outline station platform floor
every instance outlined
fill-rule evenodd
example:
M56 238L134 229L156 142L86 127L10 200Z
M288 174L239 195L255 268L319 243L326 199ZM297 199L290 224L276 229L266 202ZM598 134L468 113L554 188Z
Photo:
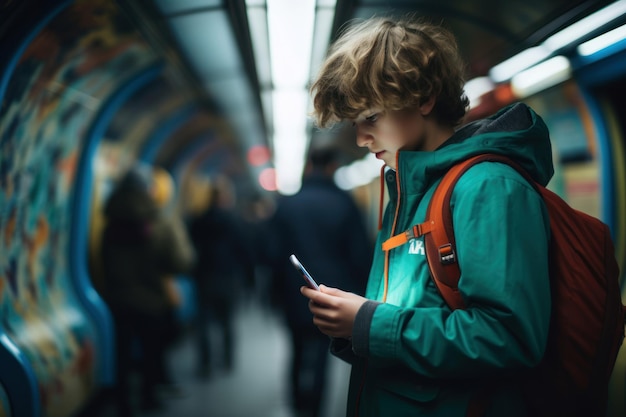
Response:
M178 383L181 392L176 395L166 395L164 407L158 411L142 412L137 417L298 417L290 408L288 398L288 362L290 354L286 330L279 316L263 308L256 301L246 301L238 311L236 318L236 342L234 368L229 372L217 370L207 379L201 379L197 376L196 361L196 353L190 335L185 337L170 354L169 363L174 380ZM350 366L330 355L321 417L345 417L345 409ZM103 413L108 417L113 417L113 414Z

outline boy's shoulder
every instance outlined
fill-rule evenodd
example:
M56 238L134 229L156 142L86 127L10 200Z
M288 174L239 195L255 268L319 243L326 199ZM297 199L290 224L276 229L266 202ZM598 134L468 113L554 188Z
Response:
M455 188L465 189L468 188L476 188L477 183L498 180L513 180L518 181L523 184L527 184L529 188L533 188L524 177L516 169L505 163L499 162L485 161L471 167L459 178Z

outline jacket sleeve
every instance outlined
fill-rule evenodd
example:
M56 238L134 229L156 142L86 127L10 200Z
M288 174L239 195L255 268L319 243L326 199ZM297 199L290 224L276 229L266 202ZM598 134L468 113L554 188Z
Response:
M519 176L484 176L479 178L468 175L471 170L461 178L454 191L452 199L453 218L459 262L462 273L459 288L468 306L465 310L451 311L446 305L402 306L381 303L370 316L357 316L357 320L369 320L370 330L366 340L352 340L359 356L395 361L426 377L437 378L455 378L472 377L498 371L535 366L540 361L546 346L551 305L548 266L549 221L544 203L534 189Z
M351 341L347 339L341 338L332 338L330 346L330 353L334 356L350 364L353 364L356 358L356 356L353 350Z

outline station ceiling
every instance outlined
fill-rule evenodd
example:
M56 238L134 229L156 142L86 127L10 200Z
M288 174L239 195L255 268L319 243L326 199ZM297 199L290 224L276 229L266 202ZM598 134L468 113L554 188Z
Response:
M272 102L264 99L263 92L273 87L266 81L270 68L262 63L269 60L269 50L257 48L247 11L251 5L261 10L267 9L267 0L145 0L130 2L125 3L141 6L159 28L167 31L170 41L175 44L186 66L201 88L205 89L212 101L232 122L244 146L262 143L272 147ZM497 64L530 47L536 46L555 33L588 15L612 3L606 0L394 0L338 0L332 7L333 16L330 33L317 48L325 49L348 21L378 15L403 15L411 13L445 25L454 32L469 68L469 78L484 76ZM310 128L308 133L313 144L332 140L344 147L348 159L359 159L365 152L356 148L352 134L344 129L337 129L331 132ZM318 0L316 11L328 10L329 0ZM590 37L604 28L588 28Z

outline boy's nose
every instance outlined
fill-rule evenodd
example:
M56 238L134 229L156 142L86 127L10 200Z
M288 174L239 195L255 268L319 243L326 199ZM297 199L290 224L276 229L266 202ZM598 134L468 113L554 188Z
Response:
M357 146L362 147L368 147L369 144L373 141L373 137L369 134L360 129L357 124L356 131L356 142Z

